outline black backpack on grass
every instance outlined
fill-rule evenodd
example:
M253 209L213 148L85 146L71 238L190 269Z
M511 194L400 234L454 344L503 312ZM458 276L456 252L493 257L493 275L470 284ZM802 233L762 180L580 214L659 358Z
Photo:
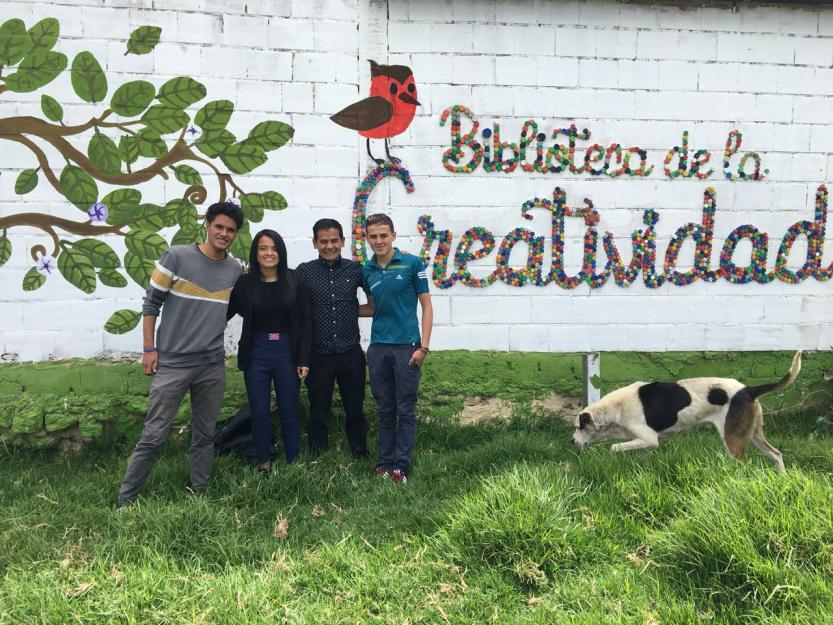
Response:
M249 405L247 404L237 410L229 420L217 424L215 432L215 455L233 453L239 456L251 464L257 464L256 454L251 427L251 418Z
M215 455L220 455L233 453L252 465L257 465L257 455L252 433L250 407L246 404L238 409L230 419L217 425L215 431ZM270 448L270 457L273 461L278 456L273 444Z

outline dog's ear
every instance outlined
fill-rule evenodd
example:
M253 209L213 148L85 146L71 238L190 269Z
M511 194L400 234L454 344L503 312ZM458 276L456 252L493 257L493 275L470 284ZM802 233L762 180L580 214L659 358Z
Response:
M579 429L583 429L592 422L592 415L588 412L584 412L579 415Z

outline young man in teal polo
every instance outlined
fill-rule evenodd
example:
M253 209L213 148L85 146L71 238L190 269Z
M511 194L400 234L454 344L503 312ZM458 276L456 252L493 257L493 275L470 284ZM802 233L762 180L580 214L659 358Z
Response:
M392 220L387 215L375 214L367 218L366 226L367 238L375 254L364 267L364 288L373 311L371 342L367 354L371 390L376 401L379 420L378 461L375 474L391 478L394 483L406 483L411 466L411 456L416 436L416 405L422 365L428 353L433 320L433 313L425 267L418 257L401 251L393 246L396 236ZM421 309L421 324L416 320L417 301Z

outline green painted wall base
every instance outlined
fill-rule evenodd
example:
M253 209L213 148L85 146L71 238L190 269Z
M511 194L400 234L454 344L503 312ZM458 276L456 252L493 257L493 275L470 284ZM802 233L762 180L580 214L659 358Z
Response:
M135 363L75 360L64 362L0 366L0 444L30 448L76 449L106 433L135 437L141 429L145 413L149 380ZM421 400L458 405L460 399L475 396L495 396L523 402L555 392L563 395L581 396L581 354L518 353L449 351L431 353L423 373ZM610 352L601 355L602 393L637 380L672 380L706 375L737 378L749 385L778 380L789 368L792 352L721 353L712 352L656 353ZM767 409L797 408L831 404L832 383L824 380L824 372L833 370L833 353L804 353L802 371L795 385L780 394L763 397ZM220 419L226 418L247 401L242 376L230 361L227 390ZM190 408L187 398L176 417L175 433L181 435L187 430Z

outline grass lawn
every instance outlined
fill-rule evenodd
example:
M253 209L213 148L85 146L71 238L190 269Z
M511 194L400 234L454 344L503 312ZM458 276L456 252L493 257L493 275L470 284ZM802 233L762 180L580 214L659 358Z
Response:
M265 480L232 456L218 459L209 493L197 498L186 494L187 454L179 444L169 442L138 504L125 512L114 512L115 494L134 440L123 438L101 442L72 457L43 452L0 450L0 624L43 623L270 623L437 623L644 624L713 623L821 624L833 622L833 428L815 412L779 413L768 418L767 435L782 451L789 471L780 475L752 448L744 465L726 460L716 432L704 430L678 436L653 452L612 456L604 444L578 453L569 443L571 428L552 415L536 415L521 401L511 422L458 426L454 399L439 396L429 402L429 386L423 392L413 475L407 486L372 477L372 462L354 462L341 450L276 471Z

